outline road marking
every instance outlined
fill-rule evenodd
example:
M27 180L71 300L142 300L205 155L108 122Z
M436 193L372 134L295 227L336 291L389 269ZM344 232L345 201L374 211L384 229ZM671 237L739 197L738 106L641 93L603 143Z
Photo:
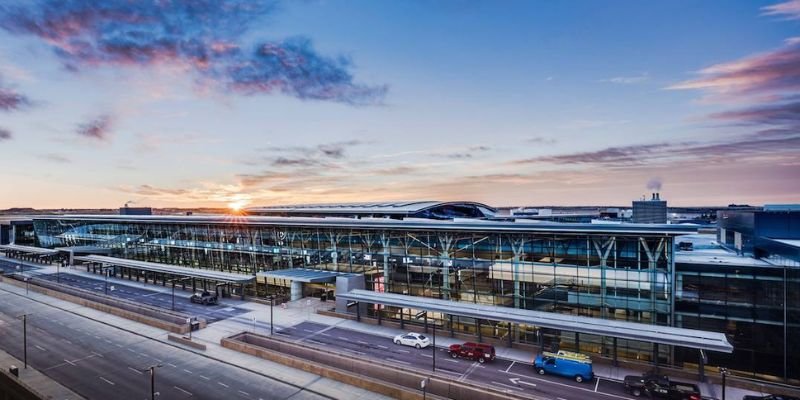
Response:
M396 363L400 363L408 365L411 365L411 363L404 361L394 359L390 358L386 358L387 361L396 362Z
M142 375L143 373L143 372L137 369L130 367L128 367L128 369L138 374Z
M176 389L190 396L192 396L192 393L179 387L175 386L172 386Z
M557 397L557 400L566 400L566 399L559 397Z
M388 349L388 347L386 346L381 345L377 345L378 348L384 349Z
M227 388L230 387L226 384L221 382L218 382L218 384Z
M239 390L237 391L245 396L249 397L250 395L250 394L241 390Z
M313 333L317 332L312 330L307 329L303 329L303 331Z
M66 359L64 359L65 362L73 366L78 366L75 363Z
M308 339L305 341L310 342L319 345L325 345L325 343L312 339Z
M178 368L177 367L176 365L171 363L168 363L166 364L174 368Z
M46 349L38 345L33 346L35 347L42 351L46 351Z
M517 387L494 381L491 381L493 384L506 387L510 389L511 390L524 390L524 389Z
M338 335L338 339L345 341L348 341L349 339L345 337L339 336Z
M186 369L184 369L182 370L190 374L193 374L193 372Z
M358 343L364 345L369 345L369 343L364 341L358 340L357 341Z
M429 358L433 358L433 356L428 354L421 354L421 356Z
M552 380L549 380L533 376L529 376L508 371L507 374L513 375L528 379L544 382L551 384L589 392L594 392L590 389L580 387L576 385L571 385ZM597 394L619 399L629 400L631 398L627 397L598 391Z
M111 385L115 385L115 383L101 376L98 378L100 379Z
M320 333L320 335L325 336L331 336L329 334L325 333Z
M599 381L600 383L600 378L597 378L597 380L594 391L596 392L598 391Z
M458 363L459 361L454 359L446 358L443 360L453 363ZM500 371L502 370L497 370Z
M515 363L515 361L512 361L512 362L509 366L504 372L508 372L513 366Z
M112 344L113 342L111 340L105 339L104 341L109 344Z
M405 353L410 353L410 351L401 349L398 349L395 351Z
M130 348L126 349L130 352L135 354L136 352L136 351Z
M202 375L199 375L199 377L206 380L210 380L211 379L207 377Z

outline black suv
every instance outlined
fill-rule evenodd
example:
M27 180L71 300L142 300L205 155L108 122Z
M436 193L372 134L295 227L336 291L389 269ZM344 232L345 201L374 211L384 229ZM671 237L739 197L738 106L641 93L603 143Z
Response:
M673 381L667 376L647 373L641 376L632 375L624 377L624 384L627 391L635 396L639 396L646 395L653 398L673 400L701 400L701 394L698 387L691 383L686 383Z

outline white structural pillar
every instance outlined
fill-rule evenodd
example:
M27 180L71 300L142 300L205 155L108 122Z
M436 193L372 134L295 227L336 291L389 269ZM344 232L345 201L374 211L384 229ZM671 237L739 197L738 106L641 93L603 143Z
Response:
M384 291L389 293L389 286L390 276L389 263L388 265L390 238L385 234L381 234L381 240L383 256L383 279Z
M450 269L452 262L450 255L455 240L450 234L445 234L438 237L442 249L440 253L440 259L442 262L442 283L443 299L448 300L450 299L450 292L451 288L450 283Z
M291 301L300 300L303 296L303 283L298 281L293 281L291 282L290 293L290 297Z
M520 269L521 267L520 262L524 249L525 240L521 238L510 238L513 253L512 264L513 275L514 295L514 307L519 309L521 296L520 289Z

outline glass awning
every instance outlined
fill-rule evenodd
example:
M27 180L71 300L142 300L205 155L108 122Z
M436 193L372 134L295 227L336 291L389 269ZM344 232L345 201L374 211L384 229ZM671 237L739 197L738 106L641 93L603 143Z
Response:
M173 265L125 259L113 257L93 255L75 257L75 260L97 263L114 266L118 266L146 271L170 274L195 278L214 280L222 282L239 283L247 283L253 280L255 276L249 275L210 270Z
M724 333L638 323L556 313L462 302L356 289L346 293L336 293L337 299L410 308L472 318L532 325L541 327L595 335L713 351L730 353L734 350Z

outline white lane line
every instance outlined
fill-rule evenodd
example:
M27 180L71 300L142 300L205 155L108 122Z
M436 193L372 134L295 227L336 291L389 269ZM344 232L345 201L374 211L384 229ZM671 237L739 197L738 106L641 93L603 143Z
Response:
M410 351L401 349L397 349L396 351L403 353L410 353Z
M211 379L207 377L202 375L199 375L199 377L205 380L209 380Z
M216 382L220 385L227 388L230 387L226 384L221 382Z
M245 396L249 397L250 395L250 394L241 390L238 390L239 393Z
M348 341L349 339L345 337L339 336L338 335L338 339L345 341Z
M182 370L190 374L193 374L193 372L189 370L185 369Z
M114 344L118 347L121 348L124 346L121 344Z
M105 339L104 341L109 344L112 344L113 342L111 340Z
M142 375L143 373L143 372L137 369L130 367L128 367L128 369L138 374Z
M511 390L524 390L524 389L516 387L502 383L494 381L491 381L493 384L506 387L510 389Z
M38 345L33 346L35 347L42 351L46 351L46 349L45 348Z
M168 363L166 364L174 368L178 368L177 367L176 365L171 363Z
M396 363L400 363L408 365L411 365L411 363L404 361L394 359L390 358L386 358L387 361L396 362Z
M77 365L73 362L66 359L64 359L65 362L73 366L75 366Z
M512 362L509 366L504 372L508 372L513 366L515 363L515 361L512 361Z
M307 329L303 329L303 331L311 333L315 333L317 331Z
M429 358L433 358L433 356L428 354L421 354L421 356Z
M115 385L115 383L114 382L107 379L101 376L98 378L100 379L111 385Z
M190 396L192 396L192 393L186 390L176 386L174 386L172 387Z
M329 334L325 333L320 333L320 335L328 337L329 336L331 336Z
M384 349L388 349L388 347L386 346L381 345L377 345L378 348Z
M594 391L596 392L598 391L599 381L600 383L600 378L597 378L597 380Z
M369 345L369 343L365 341L357 340L358 343L364 345Z
M130 348L127 349L127 350L132 353L136 354L136 351Z
M443 360L453 363L458 363L459 361L454 359L446 358Z

